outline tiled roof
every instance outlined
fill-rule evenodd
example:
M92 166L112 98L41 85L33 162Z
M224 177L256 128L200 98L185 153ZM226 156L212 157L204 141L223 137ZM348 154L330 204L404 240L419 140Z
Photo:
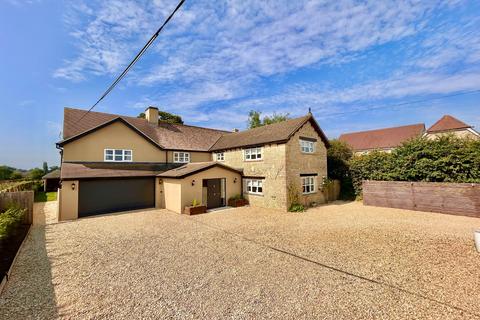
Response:
M91 112L85 115L85 110L65 108L64 113L63 141L58 143L62 145L91 131L102 127L114 121L121 121L136 130L161 148L173 150L200 151L213 151L278 142L285 142L302 126L309 120L326 145L329 145L328 139L318 125L311 114L303 117L292 119L282 122L244 131L233 133L227 131L184 125L171 124L161 122L157 125L151 124L145 119L98 112ZM82 116L85 117L79 121Z
M56 179L60 178L60 169L55 169L57 170L54 170L49 173L48 173L41 178L43 179Z
M425 130L425 124L415 124L389 128L342 134L339 138L340 141L344 141L352 147L354 151L364 150L392 148L400 146L404 142L410 139L421 136Z
M176 149L194 151L207 151L226 131L183 125L165 123L161 122L157 125L150 124L146 119L138 118L98 112L89 112L80 122L79 119L85 114L85 110L65 108L64 113L63 140L60 144L78 136L93 129L119 119L127 123L159 146L165 149Z
M471 128L471 126L449 115L444 115L443 117L430 127L427 131L429 133L443 131L454 130Z
M220 167L229 170L237 172L241 175L242 171L233 168L217 162L211 161L213 162L201 162L189 163L182 166L162 173L158 175L158 177L169 178L181 178L203 171L213 167Z
M285 121L234 133L225 134L215 143L211 149L212 151L229 149L250 146L261 145L269 143L282 142L286 141L299 129L308 121L310 121L326 145L326 146L330 145L327 138L314 119L311 114L302 117L291 119Z
M172 169L173 164L168 165L161 163L130 163L96 162L92 163L70 162L63 162L61 170L61 180L70 179L95 178L118 177L153 177L164 171Z

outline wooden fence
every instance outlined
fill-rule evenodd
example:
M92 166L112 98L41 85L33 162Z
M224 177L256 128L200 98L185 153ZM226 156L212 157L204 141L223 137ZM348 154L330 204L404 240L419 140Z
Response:
M40 181L33 180L30 180L26 181L4 181L0 182L0 192L15 192L29 190L37 183L42 182Z
M17 192L0 192L0 213L4 211L12 204L18 205L20 207L26 210L24 220L24 224L32 224L33 218L34 191L19 191Z
M435 212L476 217L480 217L480 184L462 183L409 182L387 181L363 181L363 203L366 205L397 208L422 211Z

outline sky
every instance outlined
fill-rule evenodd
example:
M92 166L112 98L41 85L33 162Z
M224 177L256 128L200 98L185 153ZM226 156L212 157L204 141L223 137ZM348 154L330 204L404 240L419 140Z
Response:
M338 137L341 133L417 123L431 125L444 114L450 114L480 129L480 91L480 61L480 1L445 0L365 1L342 0L326 1L188 0L149 50L121 83L95 110L102 112L136 116L149 105L181 115L187 124L223 129L246 128L249 110L259 110L264 115L287 112L292 117L306 114L309 108L329 138ZM177 4L177 0L133 1L129 0L75 1L49 0L0 0L0 163L26 169L41 166L44 160L50 165L59 165L60 158L54 142L61 141L63 107L88 109L125 67Z

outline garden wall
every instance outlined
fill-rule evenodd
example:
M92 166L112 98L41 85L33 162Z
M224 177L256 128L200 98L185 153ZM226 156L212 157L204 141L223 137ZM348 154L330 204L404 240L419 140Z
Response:
M34 191L20 191L16 192L0 192L0 212L5 211L10 204L15 204L26 210L24 220L24 224L31 224L33 220L33 211L34 195Z
M480 184L470 183L447 183L425 182L374 181L370 181L364 180L362 184L363 190L363 203L366 205L406 209L412 210L434 212L475 217L480 218Z

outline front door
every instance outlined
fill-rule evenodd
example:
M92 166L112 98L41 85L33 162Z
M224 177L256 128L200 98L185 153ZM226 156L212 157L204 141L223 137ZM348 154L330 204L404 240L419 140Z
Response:
M208 179L207 182L207 207L208 209L212 208L216 208L222 206L221 195L221 179Z

